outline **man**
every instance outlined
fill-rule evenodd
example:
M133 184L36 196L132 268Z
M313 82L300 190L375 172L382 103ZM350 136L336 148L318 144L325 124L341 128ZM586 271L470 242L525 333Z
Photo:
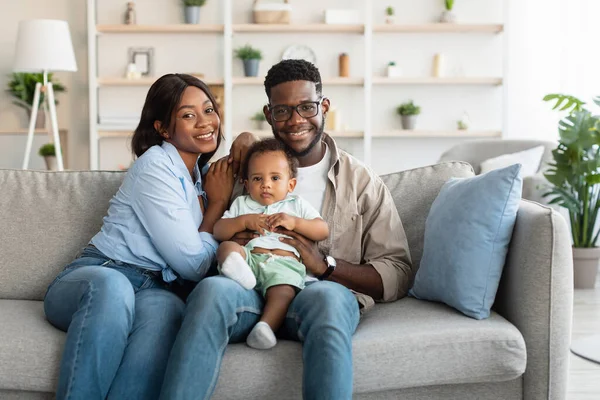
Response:
M298 293L289 308L285 322L279 334L286 338L303 342L303 392L306 399L352 399L352 336L359 322L360 314L373 306L375 301L393 301L405 296L414 275L405 234L391 195L379 177L357 160L337 147L333 139L323 132L330 101L322 95L321 77L315 65L302 60L284 60L272 67L265 78L265 88L269 103L263 110L275 136L298 158L299 164L295 194L307 199L321 214L329 226L330 234L328 240L316 244L294 232L280 230L292 238L283 240L298 250L309 275L306 288ZM162 393L165 399L208 398L214 389L226 343L243 342L254 325L259 321L264 299L255 291L247 291L234 281L221 277L212 277L202 280L190 295L184 321L171 355ZM252 237L252 233L241 233L236 238L242 244Z

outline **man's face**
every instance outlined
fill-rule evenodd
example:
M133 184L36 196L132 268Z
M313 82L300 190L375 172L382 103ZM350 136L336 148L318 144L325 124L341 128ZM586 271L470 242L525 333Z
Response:
M271 87L270 107L265 107L264 111L268 122L271 124L274 136L283 143L294 156L302 157L310 153L320 141L324 127L324 119L329 107L329 100L321 97L317 94L315 84L310 81L290 81ZM285 113L285 106L295 107L299 110L291 108L291 113Z

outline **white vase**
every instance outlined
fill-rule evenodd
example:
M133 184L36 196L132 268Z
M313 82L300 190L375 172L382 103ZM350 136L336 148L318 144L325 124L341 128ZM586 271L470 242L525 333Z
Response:
M387 76L390 77L398 77L402 76L402 71L400 67L396 65L388 65L387 68Z
M440 22L443 23L455 23L457 20L457 16L451 11L446 10L441 14L440 18Z
M593 289L595 285L600 257L600 247L588 248L577 248L573 247L573 259L574 281L574 287L578 289Z
M391 15L387 15L385 19L385 23L388 24L395 24L396 20L394 15L390 16Z
M57 171L58 169L56 156L44 156L44 158L46 165L47 170L52 171Z
M402 115L401 118L402 129L407 130L414 130L416 126L417 119L417 115Z

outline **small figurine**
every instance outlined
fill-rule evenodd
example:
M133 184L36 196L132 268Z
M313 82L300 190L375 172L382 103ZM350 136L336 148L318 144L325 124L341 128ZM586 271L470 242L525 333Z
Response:
M130 25L136 24L136 18L135 3L133 2L128 2L127 5L127 10L125 14L125 24Z

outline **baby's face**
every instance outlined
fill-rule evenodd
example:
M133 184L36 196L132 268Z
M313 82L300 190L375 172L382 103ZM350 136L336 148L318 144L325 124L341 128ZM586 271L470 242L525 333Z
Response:
M246 187L252 199L263 205L269 205L282 200L295 189L296 180L290 177L289 165L286 156L280 151L275 152L268 152L260 154L254 154L250 160L248 168L248 179L246 182Z

